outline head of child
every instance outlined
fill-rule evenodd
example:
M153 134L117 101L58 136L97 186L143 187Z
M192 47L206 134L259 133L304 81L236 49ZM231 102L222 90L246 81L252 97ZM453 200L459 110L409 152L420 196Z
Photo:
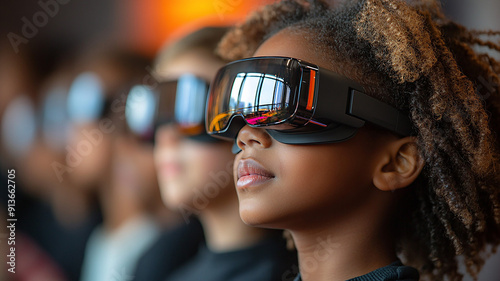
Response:
M165 125L161 125L156 132L155 159L162 197L166 205L172 209L181 210L182 214L196 214L210 205L214 206L230 200L236 201L235 193L232 180L232 167L233 157L230 143L216 140L203 132L194 135L186 133L173 121ZM214 53L217 43L227 30L226 28L207 27L194 32L168 46L157 57L155 70L160 81L173 81L186 74L194 76L208 83L215 75L217 71L225 62Z
M111 173L113 154L113 141L114 137L123 133L125 126L124 110L125 106L124 92L132 85L140 81L146 74L145 69L150 60L135 51L122 48L107 43L100 46L85 49L76 62L75 75L69 89L67 100L67 107L70 123L70 131L67 144L69 148L66 160L66 165L70 167L78 166L68 174L69 180L74 184L83 188L95 188L107 182Z
M220 43L218 50L228 61L248 57L275 56L296 58L332 71L362 84L366 93L408 114L416 132L411 136L401 136L367 122L351 139L336 143L292 145L279 142L264 129L245 126L238 132L236 142L241 150L235 158L235 178L240 204L240 216L249 225L290 229L296 241L300 235L330 232L334 237L362 233L364 237L371 237L402 257L408 264L418 268L422 275L441 281L445 275L454 280L462 280L457 268L456 255L463 255L469 273L474 277L484 261L478 254L489 243L498 245L500 220L498 178L493 171L499 167L495 152L498 146L491 131L498 128L500 81L498 75L500 64L485 54L477 55L470 46L474 44L485 45L499 51L500 46L482 40L462 27L444 18L437 5L426 3L410 5L401 1L379 0L354 1L334 9L319 1L295 1L291 0L268 5L231 31ZM494 82L495 91L476 90L473 85L482 77ZM248 170L258 171L260 178L251 182L244 176Z

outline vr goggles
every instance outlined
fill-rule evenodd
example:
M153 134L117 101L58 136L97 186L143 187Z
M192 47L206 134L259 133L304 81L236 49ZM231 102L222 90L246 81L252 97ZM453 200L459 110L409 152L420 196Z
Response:
M83 72L75 78L70 87L67 100L67 109L70 120L74 123L83 123L95 121L109 113L110 109L110 101L105 92L103 83L98 75L92 72Z
M408 115L387 104L365 94L362 85L328 70L295 58L279 57L255 57L232 62L220 69L213 83L207 102L206 129L209 134L222 139L234 140L241 128L246 125L257 128L265 128L272 137L280 142L288 144L305 144L341 142L350 138L367 122L380 126L402 136L409 136L412 131L412 124Z
M218 140L206 134L204 126L205 122L205 108L209 85L205 80L190 74L184 74L176 80L159 83L157 87L152 87L144 85L137 85L132 88L128 96L125 111L126 119L130 129L136 134L149 141L154 141L154 133L159 126L169 123L175 123L180 131L183 135L192 139L205 142L217 142Z
M20 95L10 102L7 106L0 121L1 123L1 132L0 136L4 146L10 154L15 157L27 156L37 136L37 115L35 107L31 99L24 95Z
M41 122L40 126L42 130L44 142L53 149L62 151L66 145L68 140L68 136L71 127L68 118L67 101L68 95L68 91L66 87L62 85L56 85L48 89L41 105Z
M11 154L15 156L23 156L28 153L39 135L45 144L55 151L62 151L67 143L67 136L70 128L67 116L66 105L66 89L59 85L49 88L45 93L38 107L27 95L20 95L8 103L0 121L1 130L0 137L4 145Z

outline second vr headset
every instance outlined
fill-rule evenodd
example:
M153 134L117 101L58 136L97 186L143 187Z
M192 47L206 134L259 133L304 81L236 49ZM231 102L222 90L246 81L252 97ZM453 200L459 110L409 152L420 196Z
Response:
M409 136L412 132L412 124L407 114L364 93L363 87L358 83L328 70L295 58L281 57L254 57L233 62L220 69L212 85L207 103L206 118L206 131L215 137L233 140L243 126L248 125L252 127L265 128L272 137L280 142L290 144L332 143L349 139L367 122L380 126L402 136Z
M146 140L153 141L155 131L159 126L170 123L175 124L183 135L192 139L207 142L214 142L219 141L207 134L204 127L205 121L205 109L209 86L209 83L203 79L191 74L183 74L178 79L162 82L154 87L143 85L137 85L132 87L127 98L127 102L125 110L126 119L129 127L135 134Z

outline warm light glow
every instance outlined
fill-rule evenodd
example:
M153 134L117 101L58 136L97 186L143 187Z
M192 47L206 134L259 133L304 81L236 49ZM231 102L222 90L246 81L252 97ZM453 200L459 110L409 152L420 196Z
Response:
M203 26L221 26L230 25L243 20L252 11L258 7L268 3L273 2L273 0L258 0L254 1L234 0L136 0L131 2L130 6L126 9L125 13L128 14L125 19L130 31L129 37L132 45L141 50L153 54L164 44L166 40L176 38Z

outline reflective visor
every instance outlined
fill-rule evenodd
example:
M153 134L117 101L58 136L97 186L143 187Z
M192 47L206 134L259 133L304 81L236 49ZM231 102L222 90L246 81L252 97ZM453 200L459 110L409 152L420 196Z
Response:
M69 117L72 122L81 123L92 122L101 118L106 109L106 98L102 81L97 74L90 72L85 72L78 75L73 82L69 90L67 101L68 111Z
M283 143L294 144L328 143L344 141L355 135L358 128L369 122L403 136L412 135L412 123L407 113L365 94L362 85L356 82L331 71L294 58L274 57L255 57L229 63L219 71L212 85L207 104L206 130L210 134L223 139L234 139L242 127L246 125L265 128L274 139Z
M36 111L31 99L24 95L20 95L10 102L7 106L0 121L1 123L1 132L0 136L3 144L10 154L15 157L20 157L28 155L31 147L35 141L37 133L37 128Z
M144 138L148 139L153 137L154 122L157 104L157 95L151 88L145 85L134 85L131 89L128 95L125 110L125 114L127 123L132 132Z
M314 111L314 100L316 88L316 69L307 65L302 65L299 60L291 58L275 58L271 59L263 57L241 60L228 64L219 71L213 83L207 104L207 132L222 137L232 138L236 133L229 131L230 124L236 116L241 117L248 124L255 127L265 126L269 129L290 129L304 124L310 120ZM301 115L296 115L297 111L301 111Z
M190 136L204 134L204 123L206 99L209 85L205 80L190 74L184 74L176 80L162 82L156 87L152 87L144 85L137 85L132 88L127 99L126 112L127 123L133 132L145 138L152 138L154 132L158 126L171 122L176 124L183 134Z

